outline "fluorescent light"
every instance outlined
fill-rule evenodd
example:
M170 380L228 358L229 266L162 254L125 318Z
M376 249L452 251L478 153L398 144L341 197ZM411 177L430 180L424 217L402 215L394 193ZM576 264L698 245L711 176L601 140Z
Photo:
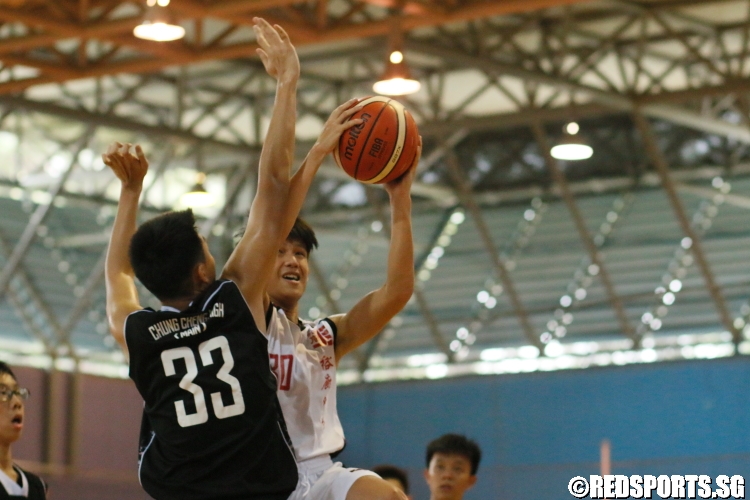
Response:
M420 91L421 85L419 81L408 78L394 77L395 78L386 79L376 82L373 86L374 93L375 92L382 95L397 96L411 94Z
M593 148L584 144L573 144L569 143L567 144L560 144L553 147L550 152L553 157L559 160L574 161L589 159L593 154Z
M213 206L216 202L216 197L207 191L204 186L205 178L205 174L199 172L196 184L192 187L190 191L184 194L180 198L180 204L186 207L195 208L203 208Z
M586 143L586 141L576 134L580 129L579 125L574 122L570 122L564 129L564 135L558 144L551 148L550 153L553 157L559 160L574 161L589 159L593 154L593 148Z
M144 21L143 23L135 27L133 31L134 36L146 40L160 42L164 42L177 40L183 38L185 34L185 29L181 26L175 25L160 21L156 22Z

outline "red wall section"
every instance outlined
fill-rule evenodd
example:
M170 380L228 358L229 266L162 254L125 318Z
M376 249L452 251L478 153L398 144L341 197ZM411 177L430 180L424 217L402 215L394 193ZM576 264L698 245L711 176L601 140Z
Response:
M131 380L120 380L89 376L81 376L79 387L78 424L76 429L75 464L82 469L107 469L125 471L134 471L137 466L138 439L143 402Z
M20 386L29 389L31 394L25 405L24 431L21 440L12 447L14 458L40 462L44 459L44 420L46 384L46 375L43 371L31 368L18 367L13 369Z
M30 388L31 395L26 405L23 436L13 447L13 457L23 467L42 476L49 486L49 500L144 500L151 498L143 492L137 477L137 461L138 439L143 403L132 381L57 372L51 377L49 373L32 368L14 367L20 386ZM57 390L52 398L48 398L51 382L56 385Z

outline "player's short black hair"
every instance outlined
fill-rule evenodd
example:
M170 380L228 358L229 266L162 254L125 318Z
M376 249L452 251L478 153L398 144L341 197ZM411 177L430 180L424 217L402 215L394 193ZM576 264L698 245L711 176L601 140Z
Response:
M201 238L196 229L196 221L192 210L167 212L148 221L140 226L131 240L129 251L129 258L136 276L146 288L160 300L176 299L190 297L193 291L192 272L195 266L206 260Z
M10 375L14 380L18 380L17 379L14 373L8 364L4 362L0 361L0 375L5 374Z
M304 246L308 254L309 255L313 249L318 247L318 241L314 231L310 225L302 219L298 217L295 221L294 225L286 239L288 241L298 242ZM241 239L244 234L245 230L244 228L234 233L235 245Z
M426 452L426 466L429 467L432 458L434 454L439 453L450 455L459 455L468 459L471 464L471 475L476 475L481 458L481 450L477 443L469 439L462 435L454 434L446 434L429 443Z
M301 243L305 247L308 254L310 254L313 249L318 247L318 241L314 231L311 226L302 219L298 217L296 220L294 225L287 238L287 240Z
M409 484L407 472L393 465L383 464L375 467L371 470L384 479L395 479L401 483L403 491L407 494L409 494Z

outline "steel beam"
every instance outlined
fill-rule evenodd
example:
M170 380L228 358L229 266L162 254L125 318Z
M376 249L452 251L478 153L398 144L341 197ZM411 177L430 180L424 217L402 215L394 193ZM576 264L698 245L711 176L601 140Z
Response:
M716 191L708 188L698 187L676 182L674 187L679 191L690 193L706 199L714 199L717 195ZM721 195L725 203L736 207L750 210L750 197L728 193Z
M21 318L27 330L35 337L43 343L48 354L52 354L54 350L51 339L36 325L35 320L42 320L54 336L59 332L60 327L54 314L32 282L24 269L20 267L14 277L18 280L16 284L12 279L8 286L6 294L10 303ZM4 235L0 232L0 252L7 263L12 251ZM31 317L26 308L31 306L36 310L36 315ZM27 295L28 300L21 299L23 294Z
M623 334L632 339L634 347L638 347L640 341L628 317L621 299L617 293L603 260L602 256L598 250L589 232L584 218L571 191L564 174L557 160L550 154L550 145L545 132L540 124L535 124L532 128L534 136L552 176L560 191L563 200L572 218L591 263L598 266L600 279L619 324Z
M407 48L419 52L439 57L449 61L454 67L469 68L480 68L509 76L587 95L596 102L618 112L633 112L638 105L637 101L629 96L606 91L553 75L531 70L497 61L488 57L476 56L459 50L447 48L425 42L407 41ZM750 132L747 128L666 104L648 104L639 107L640 111L647 116L658 118L700 131L734 138L741 142L750 144Z
M105 265L107 248L105 248L89 274L83 285L83 291L71 308L69 313L61 327L62 332L66 333L68 340L73 331L88 310L93 300L93 295L100 286L104 278Z
M56 197L62 190L65 183L77 164L79 154L86 146L96 128L90 125L79 140L78 145L74 150L74 154L69 166L49 191L50 199L48 203L39 205L31 217L27 225L19 239L0 275L0 298L4 295L9 283L18 267L24 258L29 248L37 236L37 229L43 223L52 207Z
M692 251L697 265L704 279L705 284L714 303L722 325L730 332L736 345L742 341L741 332L733 325L733 320L724 299L722 291L717 282L705 254L699 235L692 227L684 206L678 194L677 189L671 175L668 163L658 146L654 133L644 114L637 110L633 115L635 123L639 131L648 155L656 170L661 180L661 183L683 233L692 240Z
M507 293L512 308L523 332L528 341L542 351L544 347L530 320L529 316L516 290L510 274L501 260L498 249L495 244L480 208L474 197L470 186L464 176L454 151L447 152L446 158L449 172L453 180L456 193L462 205L466 207L472 217L494 271Z

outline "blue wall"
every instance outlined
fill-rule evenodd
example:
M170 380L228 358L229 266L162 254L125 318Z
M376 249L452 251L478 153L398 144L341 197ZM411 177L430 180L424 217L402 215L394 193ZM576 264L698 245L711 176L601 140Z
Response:
M566 486L573 476L599 473L599 445L604 437L612 442L612 466L614 474L729 474L742 474L750 480L750 360L746 357L719 360L680 362L583 370L441 380L389 383L340 387L337 406L347 436L347 448L340 458L347 466L368 467L381 463L392 463L408 470L415 500L426 500L430 497L422 479L425 445L432 439L446 432L461 432L478 441L484 451L477 484L465 500L571 499Z

